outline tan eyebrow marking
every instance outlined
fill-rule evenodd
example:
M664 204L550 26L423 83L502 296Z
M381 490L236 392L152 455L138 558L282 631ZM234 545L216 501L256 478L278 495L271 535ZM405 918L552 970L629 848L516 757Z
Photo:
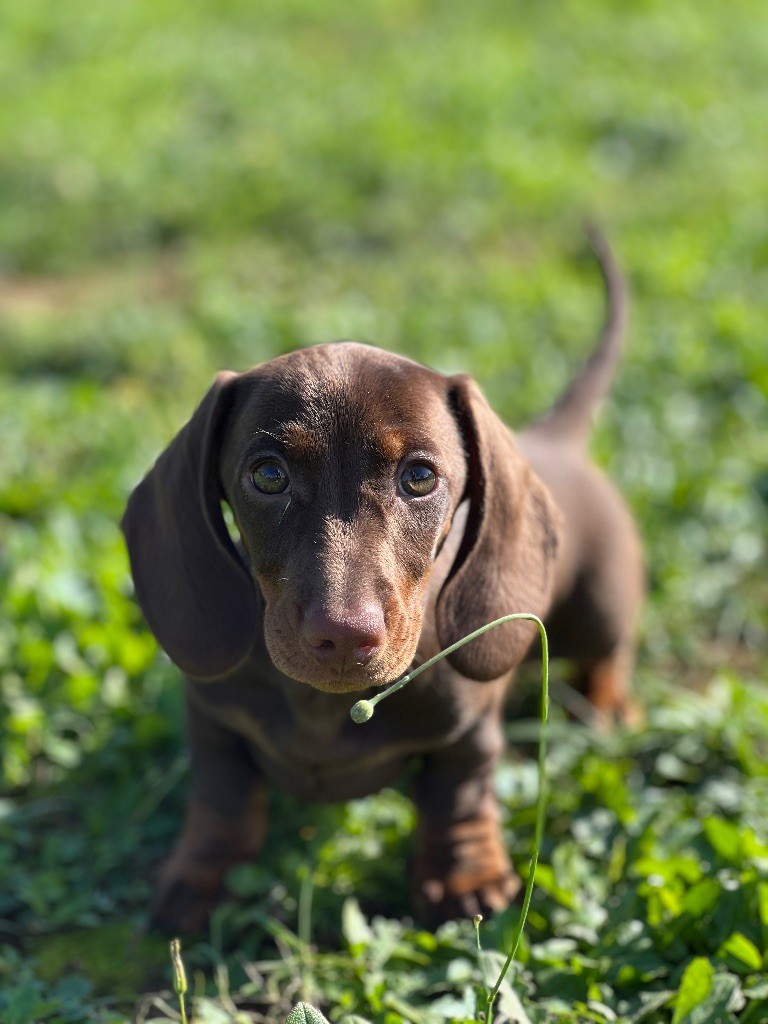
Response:
M376 439L378 449L387 460L393 462L397 462L402 456L406 448L406 443L404 435L400 430L394 429L389 429L382 432Z
M296 421L290 421L282 425L280 432L280 439L290 454L296 458L317 456L323 452L323 446L317 434Z

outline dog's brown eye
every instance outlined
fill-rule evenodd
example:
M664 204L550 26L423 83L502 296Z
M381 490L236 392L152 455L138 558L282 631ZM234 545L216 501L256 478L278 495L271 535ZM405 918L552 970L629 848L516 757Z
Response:
M281 465L276 460L267 460L255 466L250 473L251 479L256 489L265 494L277 494L285 491L289 482L288 475Z
M429 466L422 464L413 464L403 471L400 477L400 485L405 493L412 496L424 496L433 490L437 481L436 474Z

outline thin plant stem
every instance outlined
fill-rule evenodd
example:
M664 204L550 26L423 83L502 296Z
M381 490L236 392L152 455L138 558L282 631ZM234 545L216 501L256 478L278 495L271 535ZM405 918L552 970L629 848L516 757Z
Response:
M173 938L170 943L170 952L172 961L174 977L174 988L179 1000L181 1020L182 1024L187 1024L187 1019L185 1003L185 994L187 990L187 980L184 965L181 956L181 944L179 938Z
M490 994L490 990L488 985L486 965L483 957L483 953L480 935L480 926L483 920L483 914L476 914L473 920L473 924L475 931L478 965L480 970L486 1002Z
M546 770L547 734L549 714L549 663L548 640L545 628L539 617L531 613L513 613L497 619L476 630L432 657L379 694L355 704L351 712L353 720L362 723L372 716L375 705L400 689L430 667L456 650L492 629L509 622L519 620L533 621L537 626L540 634L542 655L542 677L540 715L540 731L538 757L538 773L539 779L533 847L525 889L522 910L510 951L493 988L487 995L487 1010L485 1020L491 1021L493 1006L508 970L516 955L527 918L532 896L535 874L541 847L548 794ZM355 709L363 710L363 714L356 718Z

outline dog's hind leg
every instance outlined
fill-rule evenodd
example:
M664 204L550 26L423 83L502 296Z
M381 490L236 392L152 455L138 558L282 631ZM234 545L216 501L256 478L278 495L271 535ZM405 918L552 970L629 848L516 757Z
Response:
M634 664L634 651L631 642L619 645L608 654L577 665L573 681L574 689L590 702L595 712L593 724L605 729L616 722L630 726L640 725L642 714L632 695L631 681Z

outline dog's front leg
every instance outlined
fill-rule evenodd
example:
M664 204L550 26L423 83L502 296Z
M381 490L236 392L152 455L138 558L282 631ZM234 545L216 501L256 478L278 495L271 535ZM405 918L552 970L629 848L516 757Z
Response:
M421 921L434 927L446 920L503 910L511 902L521 885L511 866L501 836L498 805L492 787L492 775L504 745L498 716L496 712L487 714L456 743L427 757L416 778L414 795L419 815L413 876L415 910Z
M210 913L225 894L224 882L227 871L235 864L252 859L261 849L266 831L268 791L243 740L230 730L217 723L192 701L187 700L187 727L191 753L192 788L182 832L171 855L161 868L154 895L151 916L154 926L179 934L198 932L206 926Z

